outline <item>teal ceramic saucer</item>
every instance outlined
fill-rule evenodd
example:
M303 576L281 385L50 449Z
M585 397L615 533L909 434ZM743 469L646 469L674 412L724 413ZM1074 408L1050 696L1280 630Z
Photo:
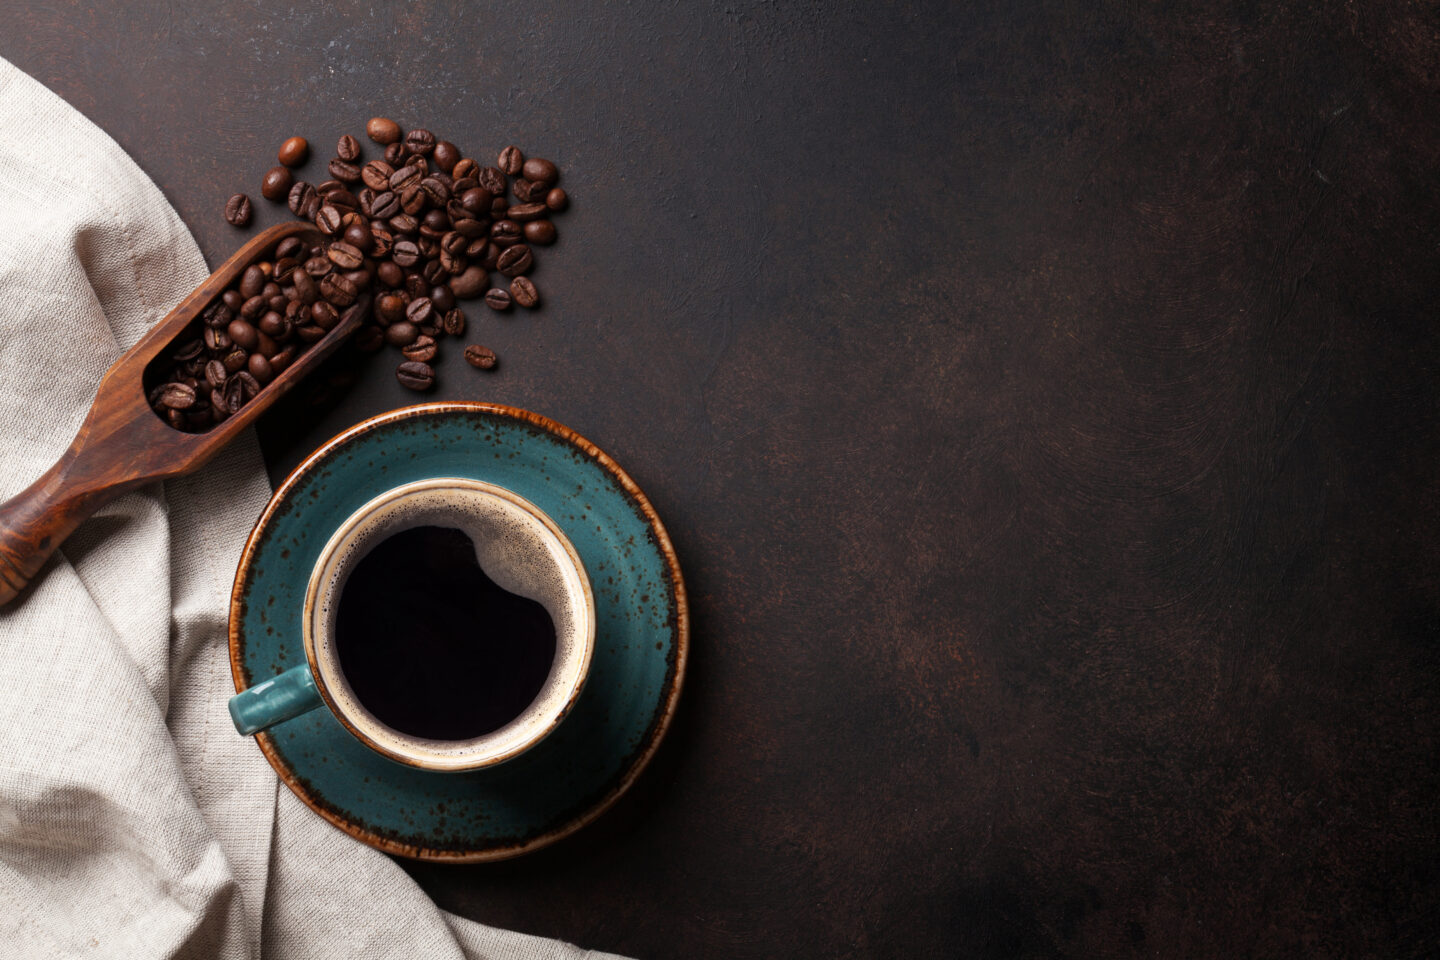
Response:
M671 543L647 498L613 460L581 436L537 414L491 403L434 403L400 409L361 423L336 437L303 462L275 493L245 545L232 594L229 637L232 670L237 692L305 662L300 622L305 590L318 554L333 531L358 508L387 489L415 480L444 476L472 478L503 486L533 502L561 527L579 554L592 582L597 618L596 641L587 685L569 715L544 742L505 764L466 773L440 773L400 765L369 750L324 708L276 726L255 739L283 781L309 806L343 831L385 852L419 859L467 862L507 859L552 843L595 819L624 793L653 755L673 715L680 692L688 647L688 617L683 582Z

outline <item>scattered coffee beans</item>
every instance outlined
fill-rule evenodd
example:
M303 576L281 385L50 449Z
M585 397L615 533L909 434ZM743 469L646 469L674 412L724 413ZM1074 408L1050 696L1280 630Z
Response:
M534 246L553 244L557 235L551 216L569 204L554 163L506 146L493 167L463 155L459 147L423 128L406 132L390 119L376 116L365 125L368 138L384 147L383 158L364 159L361 140L348 134L340 138L323 183L297 181L289 168L305 164L310 148L304 137L287 138L261 182L261 194L314 225L321 236L283 240L268 258L251 266L203 312L195 328L181 337L147 389L154 412L179 430L201 431L234 415L337 325L360 322L351 344L366 354L390 345L402 351L396 379L410 390L431 390L442 339L466 333L466 315L456 302L481 297L495 311L537 306L540 295L527 275L535 266ZM253 208L248 195L236 194L225 203L224 219L240 228L252 222ZM489 348L472 344L463 351L467 362L478 369L494 369L498 358ZM491 285L493 270L510 279L507 288Z

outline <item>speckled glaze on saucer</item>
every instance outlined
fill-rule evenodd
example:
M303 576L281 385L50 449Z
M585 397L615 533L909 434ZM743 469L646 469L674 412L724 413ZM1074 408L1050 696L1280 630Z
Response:
M582 437L542 416L510 407L480 403L433 403L397 410L361 423L333 439L299 466L274 494L245 547L232 594L229 651L237 692L304 662L302 613L309 574L329 537L359 507L393 486L433 477L465 477L501 486L536 504L561 528L585 564L593 589L597 630L588 683L567 718L539 745L505 764L469 772L436 772L396 764L363 745L327 710L317 710L278 725L255 739L281 778L309 806L342 830L385 852L419 859L465 862L507 859L552 843L596 818L628 788L653 755L673 716L683 679L688 644L688 615L680 570L665 530L644 495L614 461Z

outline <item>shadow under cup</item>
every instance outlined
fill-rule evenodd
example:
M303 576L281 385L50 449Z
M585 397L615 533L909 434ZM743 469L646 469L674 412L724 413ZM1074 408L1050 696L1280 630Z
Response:
M462 478L435 478L395 487L362 506L330 537L311 575L303 615L304 645L309 665L289 672L307 674L291 685L313 684L310 707L322 701L352 734L376 751L398 762L433 770L471 770L505 761L541 741L563 718L583 687L594 643L595 615L589 580L573 546L550 518L524 498L493 484ZM374 590L363 566L365 559L406 531L464 534L473 545L475 560L494 588L543 607L554 629L554 654L543 680L533 675L538 690L527 706L492 730L466 739L437 739L406 732L382 721L380 702L371 695L369 707L354 688L366 689L352 648L341 650L341 642L354 644L353 631L337 639L337 621L355 623L354 602L344 591L353 574L366 608L400 614L385 620L399 629L371 631L368 675L394 664L396 676L426 672L441 681L431 690L423 682L402 690L423 708L427 696L479 696L476 692L508 683L502 658L488 665L496 675L467 677L477 664L459 656L449 663L407 631L407 617L387 605L417 601ZM231 712L242 732L252 732L303 711L305 705L266 718L266 697L273 701L285 696L286 674L273 692L258 686L232 699ZM242 715L251 708L247 696L255 697L260 723L242 724ZM471 599L439 596L427 590L429 600L449 602ZM446 642L471 643L464 630ZM492 642L506 643L506 635L492 629ZM342 667L345 662L355 669L353 685ZM476 637L497 623L476 624ZM487 617L484 603L475 609L475 618ZM428 655L432 662L414 661Z

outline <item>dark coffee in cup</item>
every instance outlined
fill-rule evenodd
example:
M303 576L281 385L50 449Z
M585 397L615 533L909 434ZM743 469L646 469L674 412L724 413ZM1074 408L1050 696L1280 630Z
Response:
M554 621L541 602L503 589L480 567L471 533L454 527L422 525L389 535L355 563L341 592L334 630L340 669L359 702L381 722L402 733L434 740L464 740L490 733L516 718L535 700L550 673L557 647Z

